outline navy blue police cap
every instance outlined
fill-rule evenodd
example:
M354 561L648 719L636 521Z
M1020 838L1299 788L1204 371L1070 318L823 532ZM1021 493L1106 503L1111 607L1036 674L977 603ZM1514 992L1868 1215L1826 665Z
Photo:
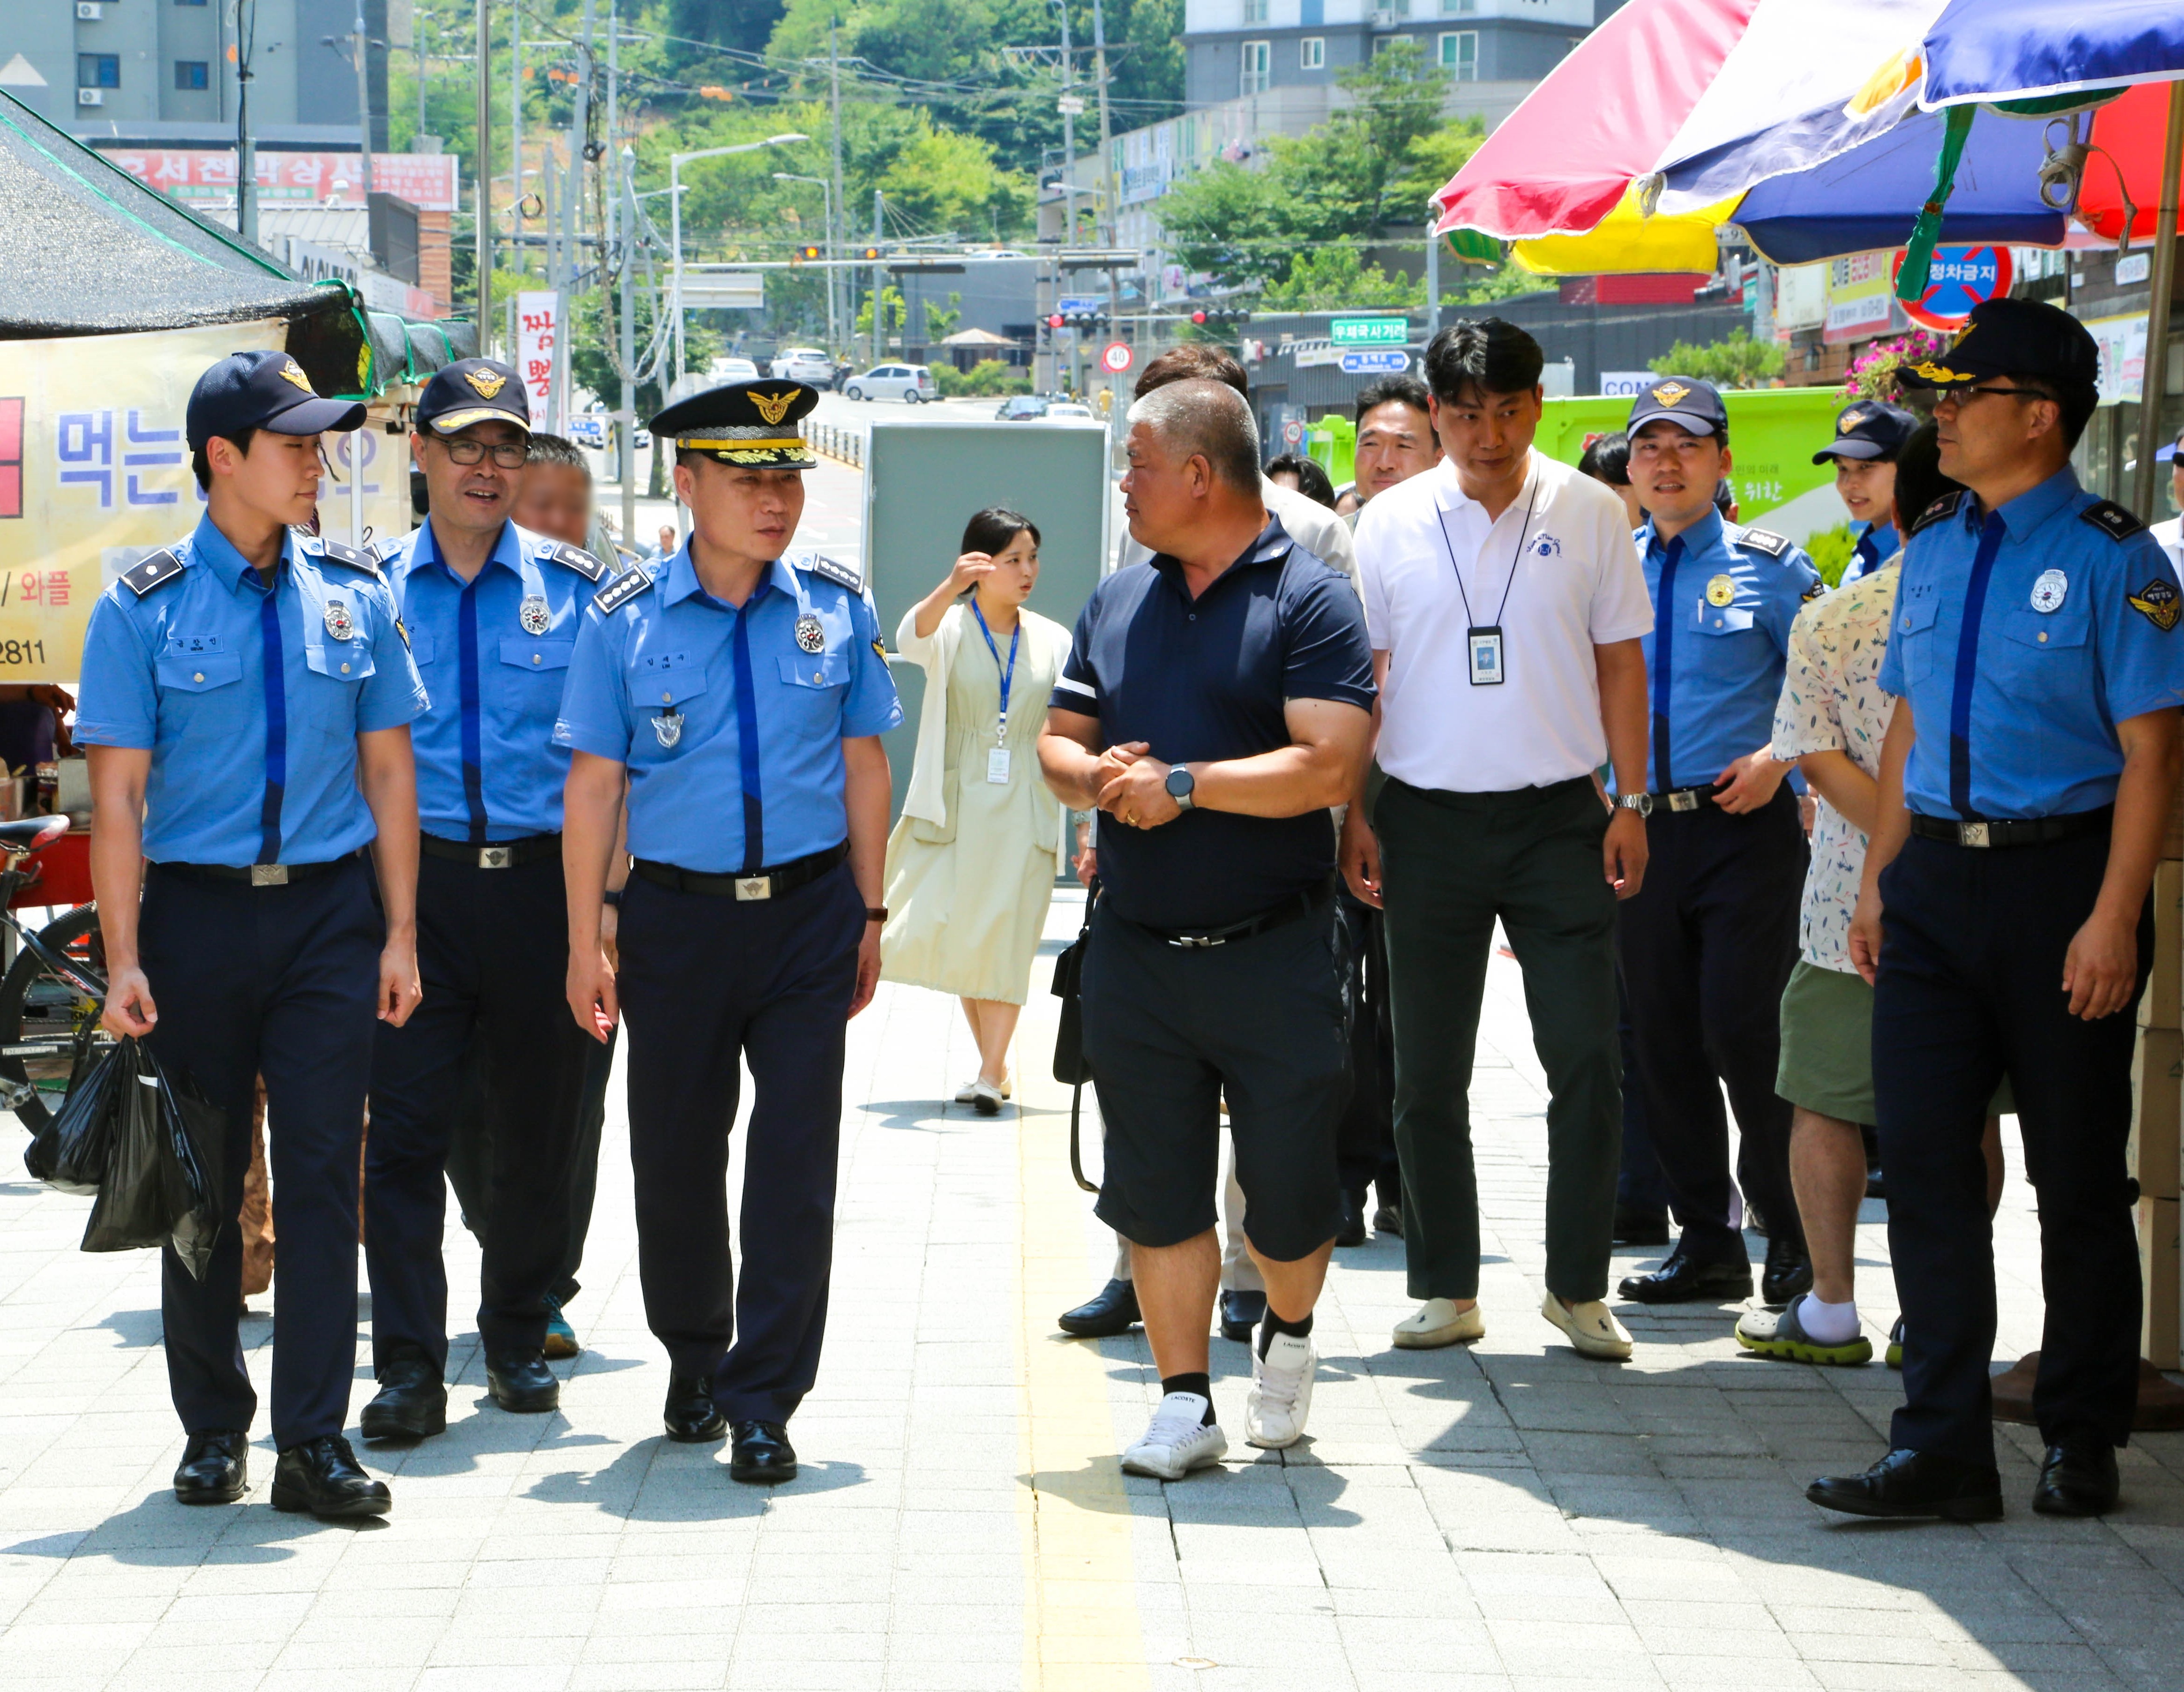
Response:
M2006 297L1984 300L1973 308L1965 327L1946 350L1897 371L1900 386L1947 390L1968 387L1981 381L2013 375L2049 383L2065 394L2081 394L2098 388L2099 358L2097 343L2078 319L2046 302Z
M1674 375L1658 377L1635 396L1626 428L1633 438L1643 426L1655 420L1668 419L1693 435L1721 435L1726 432L1728 422L1725 405L1718 390L1711 384L1697 378Z
M746 467L805 468L816 466L817 457L801 437L796 425L818 405L818 389L800 383L771 378L725 385L695 394L661 410L647 425L655 435L675 438L677 450L702 452L723 463Z
M1814 454L1811 461L1816 466L1832 458L1865 461L1897 458L1919 422L1909 411L1875 401L1861 400L1844 408L1836 416L1835 439Z
M526 390L511 366L489 358L471 358L443 366L428 381L415 410L415 423L441 438L451 436L472 425L488 421L510 422L529 433L531 425Z
M291 436L351 431L363 425L368 409L361 403L319 397L299 364L285 351L259 350L230 354L212 366L198 380L187 405L185 429L190 449L201 451L213 437L231 439L248 431L261 429Z

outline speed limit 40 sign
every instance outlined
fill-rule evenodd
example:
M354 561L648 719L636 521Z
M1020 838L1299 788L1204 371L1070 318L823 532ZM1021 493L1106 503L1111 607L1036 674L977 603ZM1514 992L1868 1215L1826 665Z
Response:
M1101 350L1099 360L1103 370L1111 374L1119 375L1129 370L1134 361L1133 350L1128 344L1119 340L1109 343Z

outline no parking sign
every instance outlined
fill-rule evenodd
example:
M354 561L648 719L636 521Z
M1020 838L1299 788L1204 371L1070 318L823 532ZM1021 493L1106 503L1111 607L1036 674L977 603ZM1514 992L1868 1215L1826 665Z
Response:
M1938 247L1934 253L1926 289L1919 300L1903 302L1906 315L1914 321L1930 328L1952 330L1960 326L1977 303L2008 294L2014 278L2014 265L2007 245ZM1894 254L1891 270L1892 283L1904 261L1905 253L1900 248Z

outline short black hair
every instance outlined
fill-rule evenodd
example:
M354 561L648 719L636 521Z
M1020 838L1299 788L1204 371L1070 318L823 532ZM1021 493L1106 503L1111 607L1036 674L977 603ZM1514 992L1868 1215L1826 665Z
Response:
M2008 373L2002 378L2006 383L2053 402L2059 406L2061 425L2069 449L2074 451L2098 405L2098 389L2091 383L2065 387L2046 377Z
M1582 474L1610 486L1624 487L1630 485L1628 467L1630 454L1629 435L1621 430L1600 435L1584 448L1578 466Z
M1712 500L1715 508L1724 519L1729 518L1733 506L1737 503L1730 483L1726 477L1718 479Z
M997 554L1006 550L1020 533L1029 532L1035 546L1043 543L1040 530L1028 517L1010 508L988 507L975 512L967 524L959 551Z
M1235 357L1216 345L1201 342L1184 342L1171 347L1150 361L1134 384L1133 398L1142 398L1164 386L1184 380L1207 379L1221 382L1249 399L1248 376Z
M200 491L208 491L213 477L205 447L192 449L191 467ZM252 441L258 430L253 427L238 428L231 434L212 437L230 440L241 455L247 456Z
M572 440L557 434L537 432L529 434L526 465L548 464L582 470L589 477L589 466L581 450Z
M1545 357L1539 343L1522 328L1501 318L1459 321L1435 336L1424 355L1427 379L1435 397L1443 404L1459 403L1468 390L1482 395L1529 394L1540 387Z
M1400 403L1424 415L1429 415L1429 394L1424 383L1414 376L1402 374L1382 377L1368 383L1356 396L1354 417L1360 425L1368 412L1389 403Z
M1335 500L1335 493L1330 478L1324 468L1307 455L1294 453L1284 453L1275 457L1265 466L1263 473L1270 479L1283 472L1295 473L1298 477L1300 492L1315 502L1332 509Z
M1944 475L1939 466L1937 428L1930 418L1921 422L1904 441L1897 456L1893 500L1898 536L1908 533L1909 527L1937 500L1964 490L1964 485Z

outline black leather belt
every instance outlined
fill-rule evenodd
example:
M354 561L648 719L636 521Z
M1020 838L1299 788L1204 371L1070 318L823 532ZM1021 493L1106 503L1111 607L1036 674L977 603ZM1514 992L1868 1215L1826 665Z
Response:
M1240 923L1213 930L1179 930L1158 928L1112 914L1142 932L1172 947L1188 949L1214 947L1240 941L1301 919L1327 904L1333 896L1334 884L1331 879Z
M1921 838L1979 849L2051 843L2109 829L2114 808L2111 805L2088 811L2030 819L1955 821L1912 812L1909 818L1911 833Z
M424 834L420 836L421 851L427 855L483 869L510 868L541 857L560 854L561 837L559 834L538 835L506 841L472 844Z
M739 901L766 900L782 896L814 881L845 860L849 848L846 841L805 857L743 874L723 874L689 871L671 864L641 859L633 860L633 873L644 880L676 891L712 896L732 896Z
M1656 810L1674 812L1696 812L1716 803L1719 790L1710 785L1682 788L1652 795Z
M159 869L187 880L210 882L231 882L261 887L285 885L343 868L358 857L359 852L351 852L332 861L287 864L281 863L237 866L156 861Z

